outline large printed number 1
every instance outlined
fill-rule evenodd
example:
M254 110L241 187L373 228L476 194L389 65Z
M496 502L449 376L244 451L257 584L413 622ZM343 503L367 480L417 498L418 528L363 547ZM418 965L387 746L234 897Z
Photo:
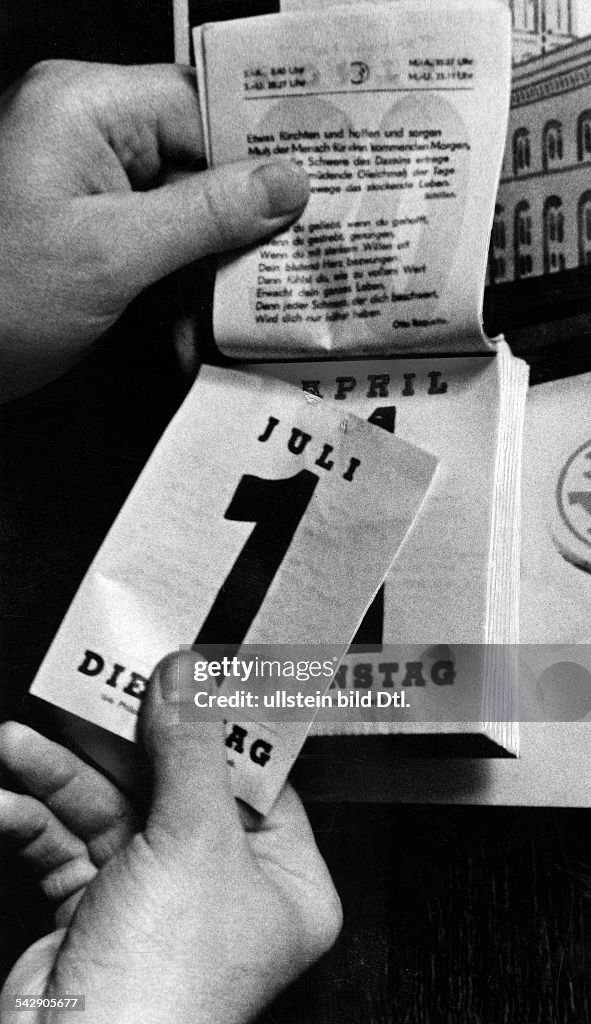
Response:
M384 612L384 588L383 584L367 611L351 643L356 646L357 653L366 652L377 652L381 651L383 644ZM394 434L396 421L396 406L391 406L376 408L370 416L368 421Z
M239 648L262 604L311 499L319 479L318 475L305 469L287 479L270 480L251 475L243 475L224 516L227 520L256 523L255 527L217 595L216 599L193 644L201 652L207 655L206 645L223 645L225 656L232 657Z

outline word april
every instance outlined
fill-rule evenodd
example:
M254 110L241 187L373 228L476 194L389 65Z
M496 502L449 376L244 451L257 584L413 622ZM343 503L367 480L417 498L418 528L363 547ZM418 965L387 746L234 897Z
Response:
M297 456L303 454L309 443L313 440L311 435L294 426L286 443L287 449L290 453ZM321 451L314 464L326 471L331 471L334 466L334 462L330 457L334 450L333 446L328 443L324 443ZM266 443L279 425L280 421L275 416L269 416L267 424L264 430L257 438L259 442ZM362 464L359 459L351 456L346 471L341 475L344 480L352 482L356 469Z

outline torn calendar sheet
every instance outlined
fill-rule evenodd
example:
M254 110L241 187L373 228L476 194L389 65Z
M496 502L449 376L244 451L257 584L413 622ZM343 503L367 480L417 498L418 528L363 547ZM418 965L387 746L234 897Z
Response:
M187 644L201 651L216 643L237 652L242 644L332 644L336 668L415 519L435 471L436 458L346 411L282 382L206 366L156 448L88 572L34 681L31 693L127 739L135 739L141 697L154 666L167 653ZM242 757L232 748L235 793L262 813L268 811L287 775L313 716L308 721L261 727L269 758ZM227 721L228 739L241 720ZM315 692L320 680L313 679L306 684Z

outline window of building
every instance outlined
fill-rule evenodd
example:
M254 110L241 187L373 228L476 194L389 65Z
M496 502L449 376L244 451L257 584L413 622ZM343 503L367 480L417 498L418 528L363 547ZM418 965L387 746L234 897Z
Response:
M493 229L493 244L495 248L504 250L506 246L506 232L504 216L504 208L498 204L495 207L495 211Z
M562 125L559 121L553 120L547 123L544 129L543 136L543 162L544 170L550 169L558 164L562 161L564 152L563 143Z
M495 207L495 212L489 254L489 272L492 284L505 280L507 271L506 260L506 231L504 209L499 203Z
M544 207L543 215L544 223L544 273L554 273L566 269L564 214L560 197L554 195L547 198Z
M528 31L538 31L537 14L537 4L536 0L516 0L512 3L513 15L513 24L515 28Z
M578 224L579 246L579 266L591 266L591 191L586 191L580 198L578 206Z
M560 33L573 34L572 13L570 0L556 0L555 21L555 31Z
M532 242L532 220L529 202L523 200L516 205L514 216L514 274L516 281L532 275L534 271L534 266Z
M579 161L591 161L591 110L587 109L578 117L577 144L577 155Z
M530 137L529 130L525 128L520 128L514 133L513 140L513 171L515 175L525 172L530 168L531 158Z

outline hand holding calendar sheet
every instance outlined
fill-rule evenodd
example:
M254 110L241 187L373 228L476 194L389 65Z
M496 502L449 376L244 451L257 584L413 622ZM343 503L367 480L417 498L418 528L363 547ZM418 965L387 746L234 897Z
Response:
M242 643L334 644L336 657L343 656L367 607L382 582L421 505L437 464L435 458L349 413L284 383L204 366L193 389L159 443L91 567L34 682L32 693L128 739L134 739L141 696L153 667L167 652L184 645L229 644L236 652ZM310 723L298 722L263 739L274 748L265 764L235 756L237 793L263 813L271 806Z

